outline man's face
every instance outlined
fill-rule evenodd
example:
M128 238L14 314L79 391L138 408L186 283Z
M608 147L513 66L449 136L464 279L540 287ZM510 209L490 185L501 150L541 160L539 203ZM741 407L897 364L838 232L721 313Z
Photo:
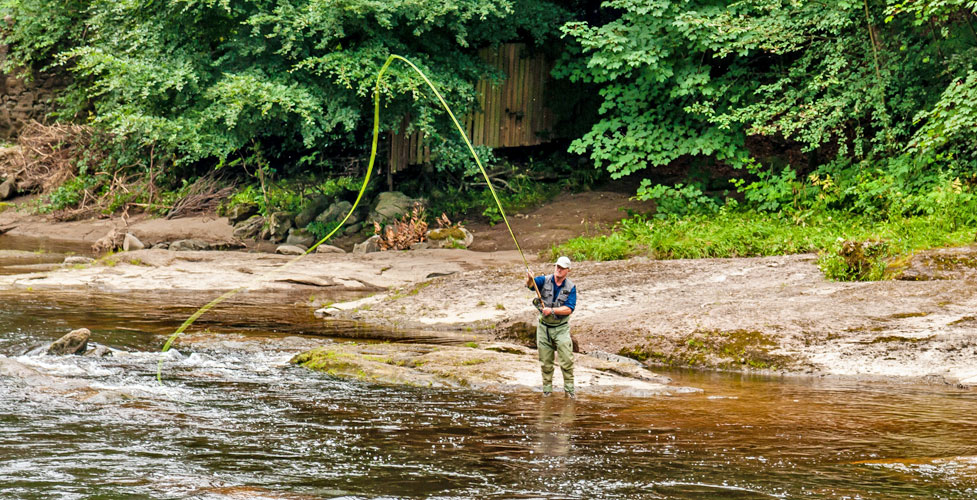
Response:
M569 268L565 268L557 265L555 266L554 277L556 280L561 281L566 278L569 273Z

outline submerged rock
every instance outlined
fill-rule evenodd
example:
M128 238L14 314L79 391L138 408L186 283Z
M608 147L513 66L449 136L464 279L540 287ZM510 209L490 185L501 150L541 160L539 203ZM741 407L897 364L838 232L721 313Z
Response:
M99 345L84 353L84 357L105 357L109 356L113 354L113 349L103 345Z
M90 330L86 328L74 330L52 343L47 352L52 355L83 354L87 349L87 344L91 334Z
M369 344L343 343L329 344L292 357L291 363L334 376L384 384L436 387L466 387L491 392L509 392L513 390L534 390L539 388L541 380L535 351L518 345L492 342L481 346L474 343L458 346L414 344ZM578 393L642 396L694 392L699 389L666 385L669 380L633 364L598 359L579 354L575 359L575 378ZM557 386L562 376L556 375Z

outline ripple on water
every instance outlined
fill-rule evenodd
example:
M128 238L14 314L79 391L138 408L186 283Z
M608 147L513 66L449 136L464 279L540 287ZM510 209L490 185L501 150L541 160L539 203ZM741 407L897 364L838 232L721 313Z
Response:
M301 338L275 343L231 335L224 341L186 345L163 355L164 385L155 382L162 326L148 321L141 332L110 330L106 344L119 350L104 358L0 356L0 363L19 363L33 380L15 374L0 377L0 482L13 497L285 498L320 497L559 498L619 498L920 497L969 498L977 471L977 448L970 438L977 422L977 396L947 388L813 382L674 372L675 384L705 388L705 394L650 398L607 397L583 394L578 401L520 393L489 395L467 390L435 390L384 386L338 379L286 365L292 349L302 348ZM0 351L25 339L52 339L84 315L60 316L59 309L29 306L30 314L0 313ZM917 462L893 457L942 456Z

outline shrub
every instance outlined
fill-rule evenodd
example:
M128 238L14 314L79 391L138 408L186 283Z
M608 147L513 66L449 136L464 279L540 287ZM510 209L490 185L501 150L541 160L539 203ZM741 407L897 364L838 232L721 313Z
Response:
M410 248L413 244L424 241L428 226L425 220L425 209L419 204L415 204L409 214L404 214L400 220L382 227L378 222L374 222L375 234L381 235L378 244L381 250L405 250Z

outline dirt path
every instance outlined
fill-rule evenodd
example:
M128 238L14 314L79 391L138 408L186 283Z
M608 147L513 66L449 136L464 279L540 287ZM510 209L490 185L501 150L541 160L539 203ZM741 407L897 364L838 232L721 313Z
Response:
M628 212L645 213L653 209L653 203L633 201L630 197L632 192L615 185L609 189L579 193L565 193L550 203L538 208L510 214L510 224L522 248L527 252L536 253L547 250L572 238L585 235L590 236L607 233L614 224L628 216ZM477 236L470 249L476 251L493 251L514 249L513 239L503 223L492 226L485 224L476 224L465 226Z

